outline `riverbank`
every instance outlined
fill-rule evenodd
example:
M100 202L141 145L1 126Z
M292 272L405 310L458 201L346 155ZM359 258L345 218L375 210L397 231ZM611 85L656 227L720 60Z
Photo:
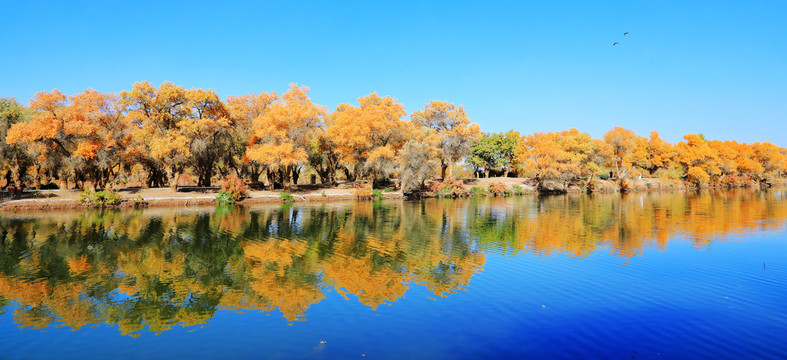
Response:
M215 199L218 195L218 190L205 190L186 192L174 191L169 188L150 188L148 189L134 189L117 191L124 199L118 207L148 206L152 207L173 206L195 206L216 205ZM13 211L59 209L71 209L84 207L80 201L81 190L75 189L73 190L41 190L37 192L27 193L20 199L8 200L3 202L0 206L0 211ZM327 188L315 190L302 190L289 192L295 202L326 202L356 200L355 188ZM251 190L247 198L240 202L240 204L275 203L283 203L282 196L283 192L275 191ZM399 192L382 192L385 199L403 198L403 194Z
M216 205L217 190L213 189L193 191L174 191L169 188L149 188L147 189L123 189L118 191L123 200L118 207L160 207L205 206ZM75 209L84 207L80 200L82 190L73 189L69 190L45 190L25 192L20 199L5 200L0 203L0 211L16 212L21 211L59 209ZM473 178L461 180L461 186L469 196L494 196L488 190L496 185L511 191L516 187L524 194L537 194L536 183L532 178ZM342 185L338 187L326 188L296 189L287 193L292 195L292 202L321 202L352 201L358 199L357 189L349 185ZM628 192L686 191L695 189L681 181L650 178L628 180ZM283 203L282 191L252 190L247 198L239 202L240 204ZM593 182L593 193L614 193L620 191L617 182L610 180L598 180ZM400 191L381 191L383 199L401 199L407 196ZM572 185L565 191L569 193L587 193L587 188ZM562 184L548 182L544 185L560 189ZM483 189L483 193L473 193L474 189ZM787 185L782 181L775 185L782 186Z

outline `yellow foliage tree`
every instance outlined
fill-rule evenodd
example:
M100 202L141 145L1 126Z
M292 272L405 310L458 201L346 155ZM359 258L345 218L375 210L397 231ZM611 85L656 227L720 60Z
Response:
M134 149L130 149L140 163L144 164L148 172L148 183L161 185L162 172L166 173L167 179L170 187L176 188L179 175L184 169L191 156L190 145L190 110L188 106L189 101L186 89L169 82L162 83L157 90L149 82L139 82L134 84L133 90L129 92L125 91L120 93L132 131L133 145Z
M603 135L604 141L611 146L613 153L612 159L616 170L616 177L621 181L629 176L634 157L637 149L637 137L635 132L631 130L617 126L612 129Z
M308 95L308 87L291 84L289 90L283 94L281 98L270 104L262 115L253 119L251 136L248 142L246 156L249 161L255 161L267 168L269 181L273 178L287 188L292 182L297 183L300 167L308 161L308 151L312 140L324 123L323 117L326 111L324 107L312 103Z
M720 175L721 173L719 166L720 159L716 150L712 148L702 135L696 134L688 134L684 136L685 141L677 144L676 149L678 153L677 161L683 167L685 175L689 181L699 185L708 183L712 176Z
M415 111L410 115L414 124L435 129L440 139L441 176L444 179L453 177L453 165L470 152L473 142L480 140L483 135L479 125L471 122L463 106L456 106L452 103L448 103L444 101L432 101L425 105L424 111Z
M232 134L231 133L232 144L228 149L227 156L233 158L233 164L239 164L241 169L236 169L239 176L243 176L249 178L253 184L258 184L264 168L260 163L253 161L246 156L246 147L248 142L251 138L253 120L258 117L262 116L270 106L274 102L279 98L278 94L274 92L267 93L251 94L240 96L227 96L226 103L235 125L231 128Z
M595 141L586 133L580 133L576 128L561 132L537 133L525 137L523 141L519 143L516 149L516 158L518 163L535 173L539 189L543 189L545 180L553 180L563 182L563 191L567 190L570 181L585 178L588 182L591 177L600 171L599 164L605 162L606 156L614 151L606 146L602 141Z

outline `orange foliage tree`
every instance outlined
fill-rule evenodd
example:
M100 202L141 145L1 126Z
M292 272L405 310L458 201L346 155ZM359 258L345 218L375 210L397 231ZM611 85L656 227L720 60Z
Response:
M721 170L719 166L720 159L716 150L711 147L702 134L689 134L684 136L685 141L677 144L676 147L679 154L677 160L680 165L684 168L684 172L687 179L692 182L699 185L706 184L710 181L711 176L716 176L721 174Z
M406 114L403 105L390 96L382 97L373 93L358 100L359 107L342 104L330 115L326 135L335 145L342 163L349 171L352 178L379 177L387 176L396 163L398 151L409 138L412 130L409 123L400 118Z
M647 142L647 147L645 150L645 156L638 158L637 165L647 170L652 176L657 170L669 167L673 160L675 153L674 155L673 145L661 139L659 135L656 131L652 131Z
M8 131L6 142L10 144L25 143L29 145L30 152L37 155L37 161L34 167L34 186L38 188L41 184L41 175L47 174L60 179L62 186L70 180L72 184L90 180L92 186L104 187L113 178L120 164L126 139L125 128L122 116L116 105L117 99L113 94L102 94L94 90L89 89L82 93L68 97L57 90L37 93L30 103L32 109L38 111L31 121L16 123Z

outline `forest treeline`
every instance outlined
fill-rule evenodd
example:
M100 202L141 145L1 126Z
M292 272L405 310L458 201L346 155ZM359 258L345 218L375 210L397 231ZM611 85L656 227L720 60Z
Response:
M3 185L35 187L96 188L133 186L156 187L191 184L210 187L218 178L232 174L257 187L284 188L304 181L302 174L313 174L323 185L342 181L375 180L379 184L395 177L405 192L423 189L429 180L474 176L514 176L534 178L539 189L547 182L592 188L592 182L611 173L623 188L629 178L643 176L682 180L694 185L739 186L762 184L784 176L787 170L786 149L764 141L750 144L706 139L702 134L688 134L676 145L662 140L654 130L647 138L618 126L597 139L575 129L523 135L514 130L504 133L483 133L479 125L471 122L464 108L444 101L431 101L422 109L408 114L395 98L373 94L358 99L357 104L342 104L332 111L310 101L308 87L292 85L282 95L272 92L220 98L213 90L189 89L167 82L157 88L146 82L138 82L128 91L108 95L90 89L70 97L57 90L37 93L26 107L12 98L0 98L0 148Z

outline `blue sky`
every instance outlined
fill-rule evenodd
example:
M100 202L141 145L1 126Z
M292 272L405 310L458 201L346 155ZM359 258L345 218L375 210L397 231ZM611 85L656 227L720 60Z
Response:
M787 1L626 1L404 2L203 2L57 2L9 1L2 5L0 73L0 96L13 96L26 103L35 92L56 88L70 95L91 88L107 93L130 89L135 81L171 82L188 87L212 88L223 97L263 91L285 91L290 82L310 86L312 100L333 109L340 103L351 103L372 92L396 97L410 112L437 98L465 106L471 118L486 131L516 130L527 133L577 128L597 137L618 124L645 136L655 129L668 141L680 141L683 134L701 132L709 138L772 142L787 147Z

